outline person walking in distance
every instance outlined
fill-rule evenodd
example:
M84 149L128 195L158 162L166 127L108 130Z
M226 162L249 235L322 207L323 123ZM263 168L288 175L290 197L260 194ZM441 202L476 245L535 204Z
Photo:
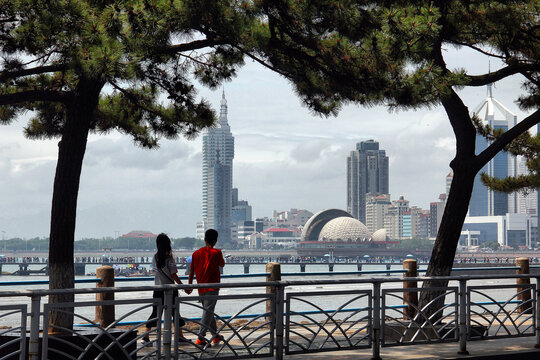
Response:
M205 233L205 246L199 249L192 254L192 258L189 276L189 284L193 284L194 275L198 284L213 283L220 283L220 267L224 267L225 263L221 250L214 248L218 239L218 232L213 229L208 229ZM218 334L216 323L214 316L214 311L217 301L217 296L219 293L219 288L200 288L198 290L203 309L203 313L201 319L201 325L198 333L198 337L195 343L200 346L207 346L205 336L208 329L212 335L211 341L214 345L224 340L223 336Z
M162 233L157 236L156 241L157 252L152 259L152 272L155 274L154 285L175 284L173 283L182 284L182 283L177 274L177 267L175 263L172 251L170 238L166 234ZM157 322L156 320L158 308L155 304L152 308L152 312L146 325L146 332L140 343L144 345L150 345L151 343L148 335L152 327L157 327ZM164 290L158 290L153 292L153 298L161 299L162 306L164 304ZM183 332L181 327L185 325L185 322L180 316L179 321L179 328L177 329L180 339L183 339ZM178 296L178 290L174 290L173 293L174 298L173 303Z

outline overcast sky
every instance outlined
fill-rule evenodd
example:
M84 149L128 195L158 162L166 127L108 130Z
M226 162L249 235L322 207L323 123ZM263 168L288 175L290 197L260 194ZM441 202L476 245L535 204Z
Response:
M235 79L224 86L228 106L229 122L235 141L235 151L233 183L239 190L239 198L250 202L255 217L271 216L272 210L306 209L313 212L329 208L346 209L346 158L357 142L369 139L377 140L390 158L390 189L392 200L402 195L414 205L426 208L445 191L445 176L449 173L455 145L450 125L442 108L390 113L383 106L367 109L356 106L346 106L337 117L323 118L313 115L301 102L286 80L254 63L248 62ZM145 150L135 146L130 138L113 133L106 136L92 135L89 140L83 167L79 194L76 239L92 237L113 237L134 230L148 230L156 233L165 232L173 237L194 236L196 223L201 218L201 139L162 141L159 150ZM2 128L0 134L0 229L4 238L48 236L53 180L57 156L57 140L27 140L22 135L25 118ZM518 115L518 122L525 116L514 103L520 91L520 78L516 78L495 84L493 96ZM466 67L472 74L485 72L489 62L467 52L459 54L451 50L446 58L451 67ZM486 97L486 87L480 87L459 92L471 110ZM222 90L212 91L200 87L200 96L206 98L218 113ZM491 68L496 69L498 65L492 60Z

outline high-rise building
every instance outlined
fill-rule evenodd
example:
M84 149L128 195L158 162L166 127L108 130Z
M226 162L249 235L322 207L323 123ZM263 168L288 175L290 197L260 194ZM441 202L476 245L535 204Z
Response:
M231 242L232 208L232 184L234 149L234 137L232 136L227 117L227 103L223 92L221 104L219 120L216 127L208 129L203 136L203 150L202 154L203 162L202 170L203 174L202 189L202 219L203 227L205 231L210 228L216 229L219 234L219 238L222 243Z
M515 176L517 172L516 157L502 150L487 164L480 170L479 174L475 177L473 191L471 197L468 216L487 216L504 215L507 213L515 213L517 210L517 197L516 193L508 194L489 189L480 181L480 173L486 173L493 177L500 178L504 178L508 176ZM516 125L518 117L514 114L492 96L492 86L488 84L488 97L473 111L473 115L479 116L484 109L483 122L494 129L506 131ZM478 133L476 139L476 154L480 153L488 147L489 143L487 139Z
M379 143L373 140L369 140L363 142L357 143L356 150L351 151L350 155L347 160L347 211L355 218L364 223L366 222L366 194L376 195L389 193L389 162L384 150L379 150Z

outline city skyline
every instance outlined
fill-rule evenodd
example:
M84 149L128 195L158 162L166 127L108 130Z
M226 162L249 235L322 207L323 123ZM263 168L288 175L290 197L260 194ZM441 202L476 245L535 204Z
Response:
M346 209L346 168L344 160L356 143L375 138L386 151L390 159L390 192L393 199L403 195L413 204L425 209L445 191L445 177L450 171L449 164L454 154L453 133L442 107L412 111L388 112L385 107L364 108L353 105L344 106L338 117L322 118L314 115L300 103L291 86L286 80L254 63L247 63L234 80L224 85L229 107L229 117L236 143L234 185L253 207L253 217L269 216L273 210L303 208L313 212L329 208ZM137 147L125 136L113 132L106 135L91 135L82 171L78 207L76 238L114 236L115 230L124 233L134 229L146 229L157 233L164 231L175 237L194 236L195 223L201 218L201 190L202 137L192 140L162 141L159 150L144 150ZM48 236L49 230L52 184L56 163L58 139L30 141L21 135L28 114L12 125L3 127L0 133L0 168L2 172L0 192L0 228L7 238L18 236L23 237ZM493 90L496 97L522 120L525 116L513 102L520 92L520 81L516 78L496 83ZM456 56L449 50L449 66L466 67L472 73L482 73L488 64L473 57ZM486 97L485 86L460 91L470 109ZM208 100L218 114L223 88L212 91L201 87L200 96ZM492 69L496 70L496 62L492 60Z

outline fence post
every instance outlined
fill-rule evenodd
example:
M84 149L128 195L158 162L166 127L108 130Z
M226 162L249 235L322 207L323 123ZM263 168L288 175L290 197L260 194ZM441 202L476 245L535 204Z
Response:
M164 308L163 331L163 344L164 358L167 360L171 359L171 339L172 327L171 325L173 314L172 310L173 306L173 289L165 289L164 292Z
M417 291L404 291L403 295L404 303L407 307L405 310L404 318L407 319L413 320L416 314L416 310L418 307L418 295ZM404 278L408 278L417 277L417 263L416 259L406 259L403 263L403 268L407 271L403 275ZM404 289L417 288L417 281L404 281L403 284Z
M518 312L523 313L532 313L531 299L531 292L525 288L521 288L517 287L517 299L521 304L518 308ZM522 257L516 259L516 266L520 268L516 272L516 274L530 274L529 258ZM530 278L516 278L516 284L519 285L530 284Z
M275 339L276 345L275 349L276 353L275 356L276 360L282 360L284 355L284 324L283 320L285 296L284 291L284 286L281 284L275 287L276 295L275 299L276 303L275 312L276 325L275 330Z
M36 295L32 295L31 300L31 312L30 331L29 346L28 350L29 360L36 360L40 359L39 346L39 335L40 313L40 303L41 297ZM22 351L21 359L25 359L25 351Z
M459 283L459 323L458 332L460 348L457 354L464 355L468 355L469 353L467 350L467 314L467 295L466 280L460 278Z
M115 321L115 309L114 304L110 305L97 305L95 308L95 322L100 324L103 328L107 327ZM100 280L96 285L97 288L114 287L114 271L113 267L106 265L97 268L96 273L96 277L100 279ZM96 301L114 300L114 292L107 292L105 293L96 293Z
M372 360L381 360L380 354L381 332L381 282L373 282L373 290L372 319Z
M536 280L536 341L535 348L540 348L540 277L537 277Z
M266 270L267 276L266 280L270 282L273 281L281 281L281 274L280 263L272 262L266 263ZM266 291L267 294L271 294L275 295L276 289L274 286L267 286ZM267 301L266 306L266 312L271 314L274 310L271 306L271 301Z

